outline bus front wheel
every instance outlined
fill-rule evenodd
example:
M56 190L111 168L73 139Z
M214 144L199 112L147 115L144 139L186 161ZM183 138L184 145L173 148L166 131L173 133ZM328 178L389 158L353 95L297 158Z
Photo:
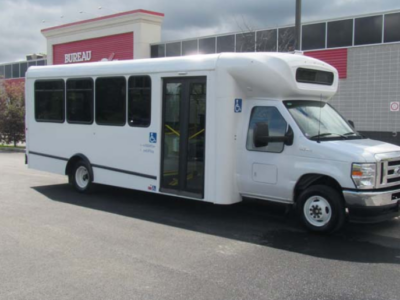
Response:
M320 185L312 186L305 190L299 197L297 202L299 214L304 225L311 231L323 233L332 233L342 228L345 221L345 210L342 197L338 191L328 186Z
M72 184L78 192L83 193L87 193L91 191L92 190L93 182L93 178L91 178L91 175L89 171L90 169L87 163L83 161L78 161L74 166L73 170L71 171L69 175L69 180L70 184Z

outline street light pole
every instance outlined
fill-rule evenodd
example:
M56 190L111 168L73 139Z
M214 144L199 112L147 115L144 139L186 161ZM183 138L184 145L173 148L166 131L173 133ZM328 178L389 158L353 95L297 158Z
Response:
M301 16L302 4L302 0L296 0L296 12L295 29L296 33L295 31L296 36L295 39L296 39L295 44L295 50L299 50L300 52L301 40Z

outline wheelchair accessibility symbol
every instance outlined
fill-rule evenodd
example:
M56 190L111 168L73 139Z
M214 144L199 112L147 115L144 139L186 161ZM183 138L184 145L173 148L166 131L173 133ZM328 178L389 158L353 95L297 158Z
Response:
M150 132L149 137L149 142L152 143L157 143L157 133L153 132Z
M242 111L242 99L235 99L234 112L237 113L241 113Z

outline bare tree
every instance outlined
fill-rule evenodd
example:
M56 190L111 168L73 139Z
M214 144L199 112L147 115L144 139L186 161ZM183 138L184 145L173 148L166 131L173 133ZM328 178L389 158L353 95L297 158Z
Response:
M254 27L247 21L243 15L241 15L241 20L240 24L236 18L234 19L238 28L240 29L240 33L237 36L237 47L236 52L244 52L249 51L266 52L264 51L273 52L290 52L295 50L295 28L293 27L283 28L279 30L277 29L264 30L256 31ZM279 40L279 46L277 45ZM239 38L239 44L238 41L238 36Z

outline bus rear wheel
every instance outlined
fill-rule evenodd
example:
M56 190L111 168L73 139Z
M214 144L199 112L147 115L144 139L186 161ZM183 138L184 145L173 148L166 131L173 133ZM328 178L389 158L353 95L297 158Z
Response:
M92 189L93 183L93 179L89 171L90 169L87 163L83 161L78 161L74 166L73 170L72 171L69 175L69 180L70 184L72 184L77 191L81 193L87 193L91 191Z

